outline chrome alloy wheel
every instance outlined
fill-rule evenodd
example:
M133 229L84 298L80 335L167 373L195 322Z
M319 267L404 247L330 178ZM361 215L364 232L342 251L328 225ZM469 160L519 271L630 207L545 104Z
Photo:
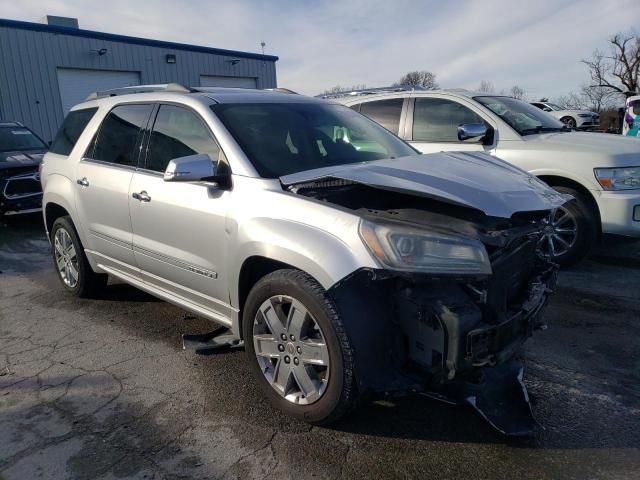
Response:
M306 307L299 301L289 296L278 295L270 298L263 302L255 316L253 327L253 344L257 360L265 377L273 389L280 395L294 404L305 405L313 403L321 397L327 388L329 377L329 352L323 335L318 324Z
M576 218L568 210L563 207L559 207L551 211L550 217L543 219L543 234L538 244L539 251L543 256L552 258L561 256L565 254L573 247L577 240L578 228Z
M71 238L68 232L64 228L60 228L55 232L54 239L54 252L56 264L61 278L68 287L73 288L78 284L79 276L79 270L77 254Z

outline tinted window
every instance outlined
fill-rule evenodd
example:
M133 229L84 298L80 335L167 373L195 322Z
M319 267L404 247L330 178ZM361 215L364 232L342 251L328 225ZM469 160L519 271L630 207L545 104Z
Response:
M542 109L546 108L545 105L538 103L533 103L531 104L540 109Z
M414 111L413 126L413 141L438 142L459 142L458 138L457 127L462 124L469 123L484 123L480 117L468 108L456 102L444 99L434 98L416 98Z
M563 123L555 119L548 114L525 102L510 97L494 96L480 96L473 99L478 102L497 115L520 134L525 135L554 131L568 131Z
M77 141L88 123L93 117L98 108L90 108L88 109L76 110L68 113L51 146L50 151L57 154L64 155L69 155L73 149Z
M218 104L211 107L232 135L262 177L273 178L310 169L418 154L414 149L376 123L344 106L321 102L300 103Z
M95 139L95 144L91 158L107 162L121 165L136 166L139 152L137 148L142 129L146 127L147 121L152 109L152 105L138 105L123 105L115 107L105 118L102 123Z
M398 98L396 99L392 99L377 101L363 103L360 108L360 112L378 123L391 132L397 135L398 134L400 119L403 103L403 98Z
M170 160L196 154L208 154L214 163L220 159L221 151L203 121L194 113L184 108L168 105L162 105L156 118L151 136L146 162L147 169L161 172L165 171Z
M46 145L32 132L28 129L24 127L19 127L0 127L0 152L38 150L47 149Z

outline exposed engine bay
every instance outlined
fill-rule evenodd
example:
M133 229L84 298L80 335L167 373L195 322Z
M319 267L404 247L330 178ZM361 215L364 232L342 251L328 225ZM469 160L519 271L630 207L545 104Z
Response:
M529 434L535 427L522 377L522 367L518 358L521 347L536 329L543 328L541 313L556 283L557 267L539 253L538 247L548 210L515 213L510 219L487 216L481 211L427 197L412 195L401 191L385 190L346 180L331 178L293 185L288 188L295 193L347 209L372 222L388 221L426 228L432 231L478 240L484 245L490 261L490 273L431 274L379 269L362 269L333 287L330 291L345 318L350 318L345 324L359 359L358 381L361 389L390 394L416 392L449 402L470 404L503 433L516 435Z

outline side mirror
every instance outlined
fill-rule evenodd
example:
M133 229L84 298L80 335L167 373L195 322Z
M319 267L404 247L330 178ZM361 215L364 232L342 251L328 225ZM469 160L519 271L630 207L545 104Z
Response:
M487 126L483 123L470 123L459 125L457 129L458 134L458 138L461 142L469 139L476 138L484 137L487 133Z
M208 154L197 154L173 159L169 163L164 173L163 180L169 182L183 182L200 181L216 176L216 169L213 162Z

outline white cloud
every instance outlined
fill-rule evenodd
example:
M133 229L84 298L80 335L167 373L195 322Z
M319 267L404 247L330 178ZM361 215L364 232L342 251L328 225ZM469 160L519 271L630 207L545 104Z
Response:
M363 0L343 0L339 2L312 2L289 0L270 3L246 0L216 2L201 0L177 2L162 0L42 0L0 4L0 17L37 21L47 14L78 17L82 28L240 50L259 51L262 39L267 43L267 52L280 56L277 68L279 84L309 94L315 94L334 85L366 84L372 86L391 84L408 70L425 69L435 71L442 86L475 88L482 79L490 80L499 88L519 84L532 96L555 96L577 88L587 80L587 71L578 60L589 56L596 47L604 48L608 35L632 27L640 16L640 3L636 0L600 0L515 2L499 0L471 1L418 1L370 2Z

